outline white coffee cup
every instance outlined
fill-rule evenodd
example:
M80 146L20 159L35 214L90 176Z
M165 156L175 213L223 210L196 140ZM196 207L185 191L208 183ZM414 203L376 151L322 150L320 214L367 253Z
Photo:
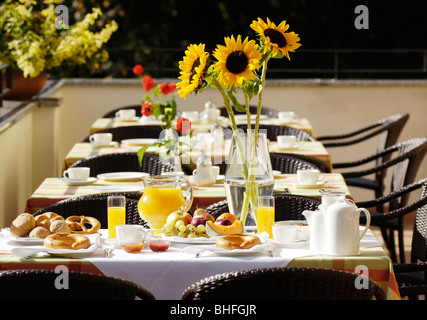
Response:
M211 166L212 172L213 177L214 175L214 177L216 181L220 173L220 167L218 166Z
M315 169L310 169L306 170L297 170L297 172L298 182L302 185L313 185L317 183L321 180L323 176L321 175L319 170Z
M292 135L278 135L277 138L278 145L283 148L290 148L294 146L297 140L296 136Z
M89 179L90 175L90 168L88 167L75 167L67 169L63 174L63 177L70 179L72 181L86 181Z
M286 221L280 221L275 223L272 228L273 235L273 239L278 243L285 244L290 244L309 240L309 228L307 222L303 220L302 221L298 220L288 220Z
M99 145L107 145L111 143L112 141L113 135L110 133L94 133L89 137L89 141L94 144Z
M118 111L117 111L115 115L118 118L124 120L131 120L135 118L136 114L136 110L132 109L122 109Z
M146 235L144 228L142 225L118 225L114 228L116 229L116 234L118 242L122 245L125 244L140 244L144 242Z
M281 111L282 112L278 112L278 117L281 122L291 122L295 120L296 119L296 115L295 112L289 111L291 112L287 112Z

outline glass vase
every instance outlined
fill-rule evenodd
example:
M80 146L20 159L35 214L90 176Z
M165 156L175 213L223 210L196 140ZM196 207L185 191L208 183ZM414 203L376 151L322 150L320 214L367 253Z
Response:
M274 185L274 180L266 136L265 132L256 134L252 131L245 133L239 130L239 133L233 135L229 153L225 175L225 190L230 213L234 214L244 225L248 229L256 229L256 209L258 205L258 198L261 196L269 196L273 195Z

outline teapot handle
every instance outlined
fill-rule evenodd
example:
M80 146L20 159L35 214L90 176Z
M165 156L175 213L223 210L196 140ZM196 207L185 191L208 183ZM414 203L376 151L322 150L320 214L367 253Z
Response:
M364 229L360 231L359 236L359 237L356 242L358 244L366 233L370 226L371 218L370 212L367 209L363 208L358 208L356 211L356 216L359 216L360 212L364 211L366 218L366 223Z
M187 196L185 201L183 205L181 206L179 210L186 212L190 209L193 201L193 191L192 186L190 182L186 177L182 177L181 184L182 185L186 185L187 189Z

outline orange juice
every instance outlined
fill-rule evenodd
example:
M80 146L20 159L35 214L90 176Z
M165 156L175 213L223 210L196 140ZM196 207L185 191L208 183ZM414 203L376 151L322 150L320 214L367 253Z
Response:
M261 233L265 231L268 233L270 238L272 237L272 226L274 225L275 219L275 212L274 207L258 207L257 210L257 229L258 233Z
M116 238L116 231L115 226L118 225L122 225L126 224L126 217L125 208L123 207L108 207L108 234L110 239L115 238Z
M140 216L149 224L152 229L161 229L163 225L164 225L169 214L179 209L183 205L185 201L180 188L157 186L146 186L142 195L138 203L138 211Z

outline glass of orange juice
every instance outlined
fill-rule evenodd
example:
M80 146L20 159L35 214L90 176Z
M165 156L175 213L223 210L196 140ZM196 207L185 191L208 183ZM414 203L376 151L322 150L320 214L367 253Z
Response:
M272 230L275 220L275 201L274 196L262 196L258 198L257 217L257 230L258 234L264 232L264 231L268 233L271 239L273 235Z
M123 196L116 196L111 196L107 197L107 207L108 213L107 217L108 221L108 235L110 239L116 238L116 225L122 225L126 224L126 198Z
M162 175L158 176L143 177L144 187L143 194L138 203L138 212L141 218L147 222L151 229L160 230L166 222L168 215L173 212L178 210L187 211L191 206L193 199L192 187L188 179L184 176L179 176ZM184 184L187 190L187 194L184 198L181 188Z

